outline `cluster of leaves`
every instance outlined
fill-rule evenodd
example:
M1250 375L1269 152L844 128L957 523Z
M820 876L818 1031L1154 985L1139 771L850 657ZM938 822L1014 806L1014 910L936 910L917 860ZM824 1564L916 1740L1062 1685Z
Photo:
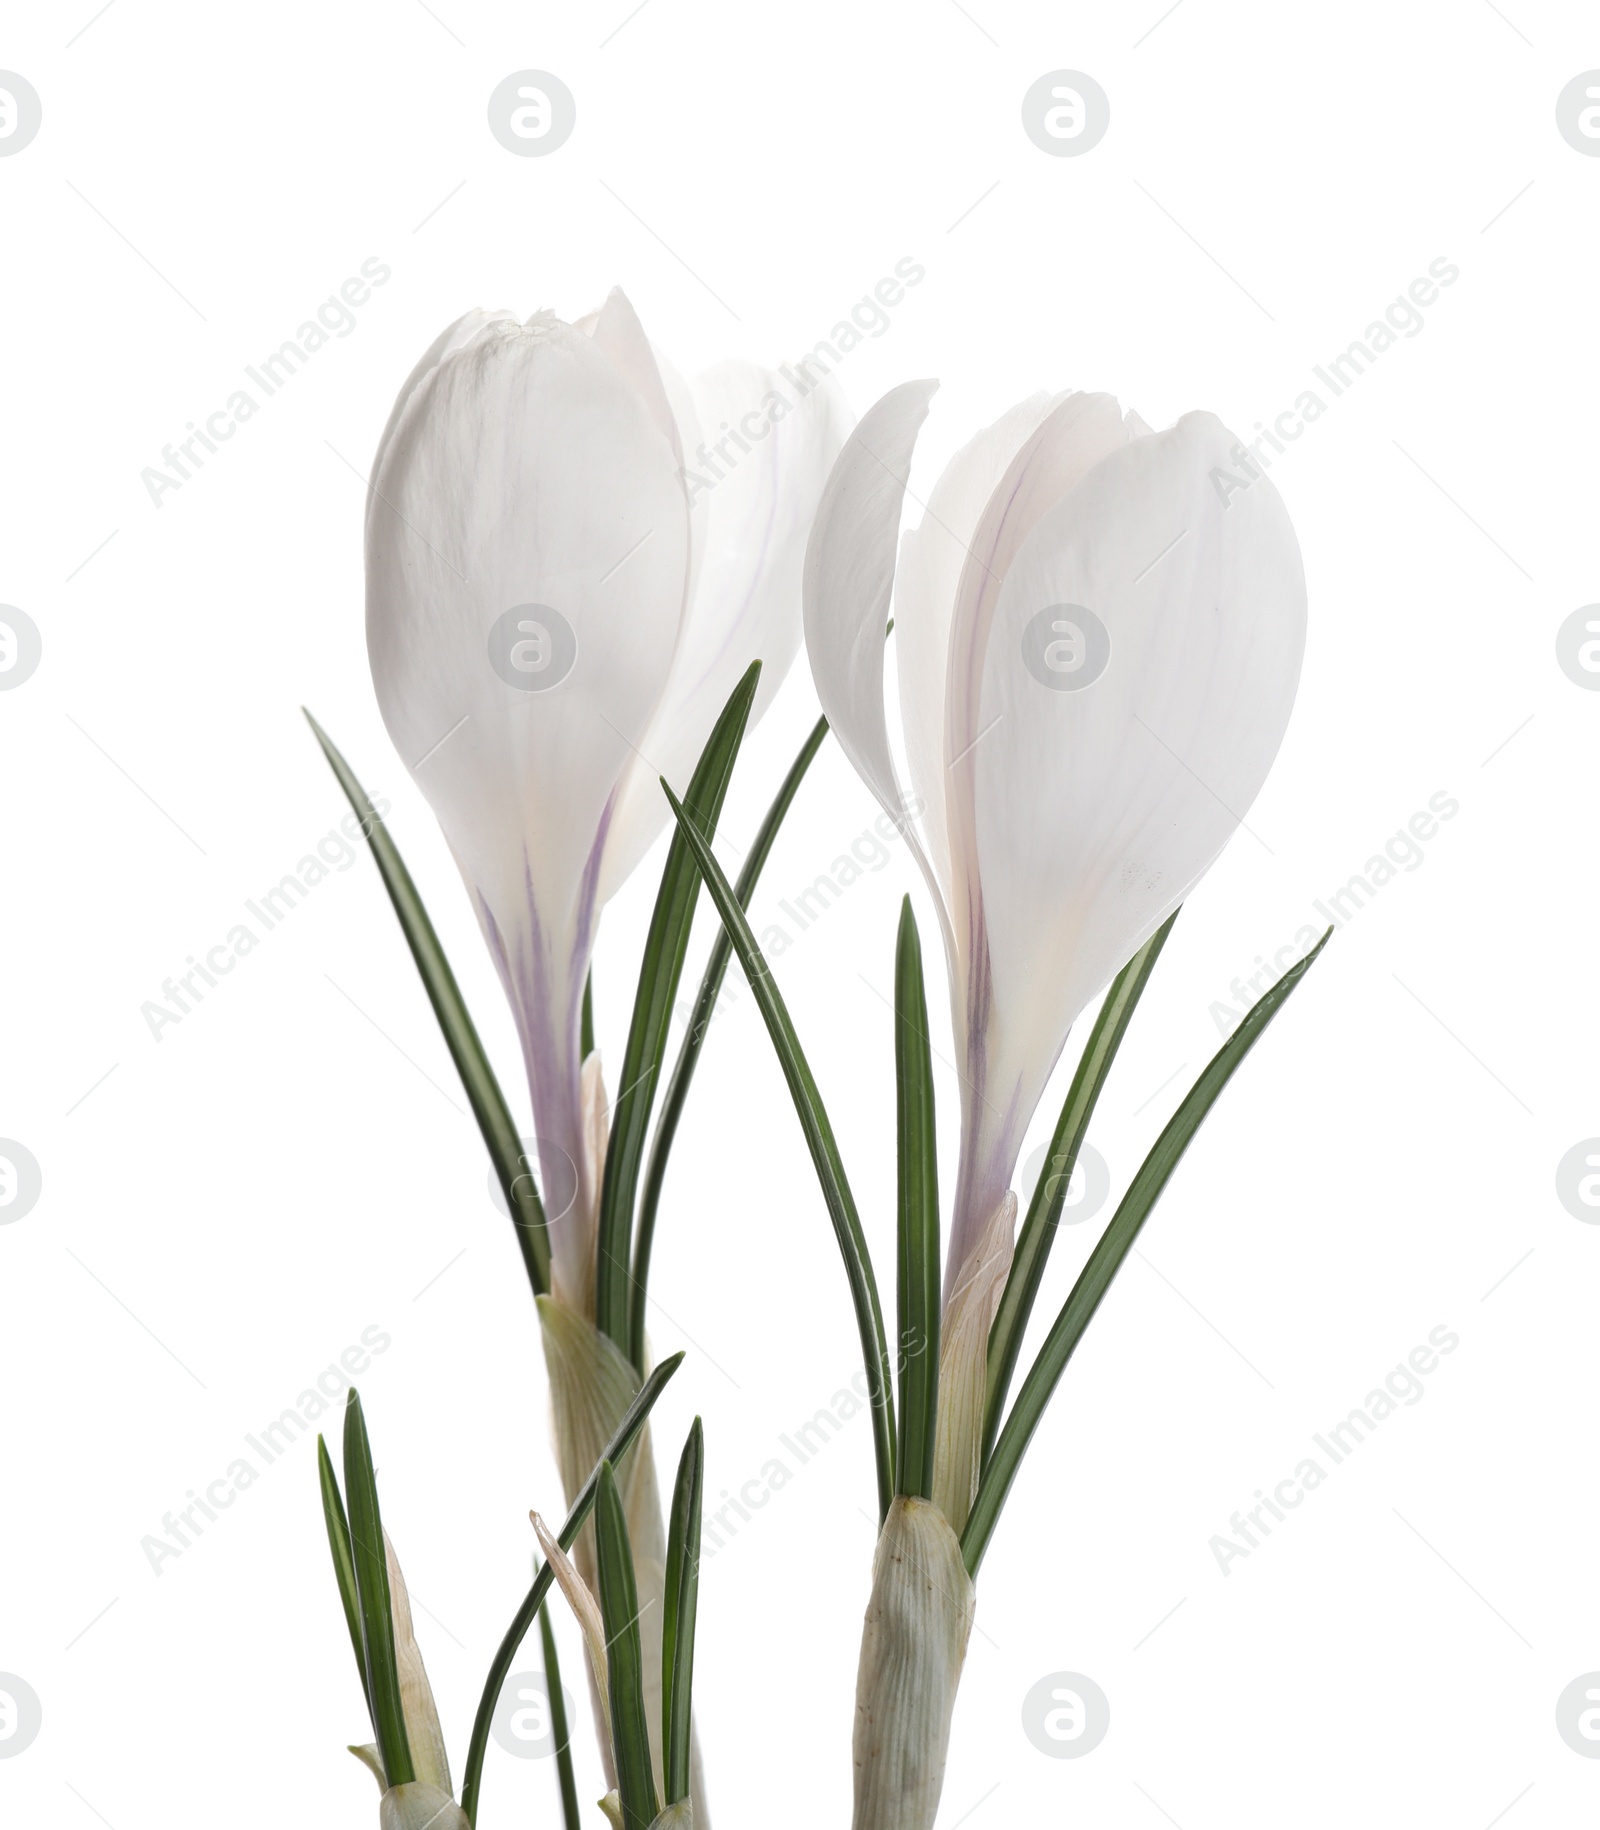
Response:
M620 1805L628 1830L649 1825L658 1813L647 1736L632 1553L612 1467L630 1445L681 1354L646 1376L645 1318L650 1265L668 1160L731 955L729 937L719 928L651 1137L650 1128L701 880L691 846L680 833L671 842L643 956L608 1144L597 1240L596 1325L627 1355L644 1382L634 1407L567 1518L559 1539L567 1550L593 1509ZM359 821L474 1113L511 1215L534 1297L551 1291L549 1231L537 1179L431 919L400 852L357 777L329 736L305 714ZM413 1778L395 1667L390 1605L376 1495L359 1400L352 1391L346 1430L346 1486L352 1501L348 1519L325 1447L321 1452L324 1506L334 1563L379 1753L390 1785ZM683 1452L670 1522L662 1675L665 1803L673 1806L688 1795L692 1676L703 1481L703 1435L698 1418ZM562 1707L557 1653L544 1604L552 1575L545 1566L511 1624L489 1673L472 1734L461 1805L474 1824L490 1721L503 1683L535 1617L539 1617L567 1824L577 1823L577 1803ZM759 661L743 675L711 734L679 809L704 841L714 834L759 681ZM746 856L735 895L747 905L785 817L828 729L819 719L797 754ZM585 989L582 1043L593 1048L591 990Z
M921 952L909 898L904 902L897 946L895 1019L899 1172L898 1219L898 1338L919 1344L902 1365L899 1430L877 1280L831 1124L780 991L736 895L689 810L663 782L682 839L688 844L751 986L788 1085L838 1242L857 1319L871 1399L880 1518L896 1494L928 1497L937 1420L939 1229L934 1144L935 1118ZM989 1343L984 1446L978 1489L960 1537L964 1561L971 1576L979 1568L1024 1455L1072 1354L1182 1155L1228 1081L1315 961L1328 937L1270 988L1207 1065L1143 1162L1074 1285L1007 1413L1007 1394L1089 1120L1150 973L1177 916L1176 911L1119 972L1102 1004L1067 1095L1016 1248Z
M788 1010L745 914L782 822L828 729L820 719L800 749L733 884L710 849L760 677L755 662L729 698L682 800L662 781L676 824L643 955L608 1143L597 1239L596 1326L629 1358L643 1382L637 1398L571 1509L558 1537L566 1551L593 1511L619 1802L626 1830L648 1830L660 1810L651 1763L633 1558L614 1471L683 1356L646 1373L645 1326L649 1272L667 1163L728 963L737 955L768 1030L806 1140L846 1272L869 1387L880 1518L896 1496L931 1497L937 1424L941 1255L934 1094L921 945L909 898L903 904L895 958L895 1048L897 1091L897 1339L919 1344L901 1360L898 1403L874 1265L832 1127ZM988 1344L986 1403L979 1485L960 1538L966 1569L976 1575L1032 1437L1083 1333L1191 1140L1225 1085L1308 970L1328 938L1271 987L1208 1064L1141 1165L1049 1330L1009 1409L1007 1400L1086 1130L1132 1016L1177 914L1130 959L1109 988L1081 1054L1021 1229ZM344 758L312 719L312 727L360 822L470 1101L510 1211L534 1295L550 1291L549 1231L534 1172L425 907L391 837ZM381 1761L391 1786L413 1774L400 1695L377 1494L359 1399L352 1391L344 1430L348 1517L325 1448L319 1453L330 1548ZM670 1521L661 1676L666 1806L687 1798L704 1443L697 1418L680 1461ZM554 1575L545 1563L508 1629L487 1677L469 1746L461 1809L475 1824L492 1710L535 1616L540 1618L551 1709L560 1711L560 1675L544 1603ZM651 1135L671 1020L702 882L721 922ZM563 1720L555 1720L567 1823L575 1827L577 1806ZM592 1047L592 1003L586 991L582 1041Z

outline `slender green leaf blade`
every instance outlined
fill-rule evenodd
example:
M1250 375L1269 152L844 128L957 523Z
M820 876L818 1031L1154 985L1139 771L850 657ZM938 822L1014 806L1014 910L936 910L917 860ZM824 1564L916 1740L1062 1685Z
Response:
M371 1695L365 1657L356 1580L348 1521L325 1440L319 1432L318 1439L318 1475L330 1551L348 1630L370 1716L371 1712Z
M552 1738L556 1756L565 1830L582 1830L581 1818L570 1743L570 1732L560 1671L559 1658L548 1606L542 1602L537 1613L541 1636L542 1659Z
M301 709L359 820L472 1109L512 1215L527 1274L536 1296L547 1293L550 1286L548 1233L542 1204L510 1112L420 895L384 823L341 753L307 710Z
M685 843L676 834L670 847L648 933L607 1148L598 1224L596 1303L596 1326L625 1353L631 1352L631 1266L635 1196L673 1008L700 889L700 878ZM760 661L751 664L728 699L696 766L684 801L696 823L708 834L714 833L759 680Z
M1273 985L1209 1062L1147 1156L1080 1275L1027 1376L984 1473L962 1537L963 1557L969 1573L975 1576L1029 1444L1071 1356L1144 1223L1189 1144L1228 1081L1315 961L1333 930L1329 929L1313 950Z
M347 1402L344 1432L344 1468L355 1579L373 1725L389 1786L411 1783L415 1775L405 1723L397 1663L386 1555L371 1452L359 1395L352 1386Z
M709 848L664 780L661 785L692 851L764 1018L808 1145L846 1269L869 1386L881 1523L895 1495L895 1410L881 1305L866 1241L830 1122L783 1000L734 892Z
M461 1806L470 1823L475 1824L482 1772L494 1710L521 1645L552 1585L554 1575L547 1563L542 1566L502 1640L490 1668L475 1717L462 1785ZM570 1551L594 1506L602 1464L619 1465L643 1428L658 1397L681 1364L685 1354L679 1352L662 1361L648 1376L614 1432L602 1457L575 1498L557 1537L563 1548Z
M671 1508L665 1576L662 1651L662 1690L665 1805L675 1804L690 1794L692 1688L700 1554L704 1455L702 1421L696 1416L680 1460Z
M606 1639L614 1759L625 1830L649 1830L659 1808L653 1778L644 1689L644 1667L635 1571L623 1506L610 1462L602 1461L595 1513L599 1599Z
M920 942L909 895L904 900L897 942L895 976L895 1034L898 1172L898 1353L901 1367L898 1490L904 1496L932 1499L938 1393L940 1306L940 1248L934 1086Z
M1175 911L1116 975L1104 999L1065 1099L1015 1249L1002 1300L990 1333L983 1457L986 1464L997 1437L1008 1391L1087 1127L1126 1030L1179 911Z
M593 1013L593 973L592 966L586 978L580 1016L580 1059L586 1059L593 1052L595 1047Z
M634 1253L630 1356L636 1366L643 1364L647 1290L656 1223L667 1164L691 1083L732 952L726 930L719 926L701 981L691 1018L666 1090L652 1140L641 1192ZM735 891L741 907L747 910L778 833L808 769L829 730L826 719L819 719L804 742L764 819L738 876Z

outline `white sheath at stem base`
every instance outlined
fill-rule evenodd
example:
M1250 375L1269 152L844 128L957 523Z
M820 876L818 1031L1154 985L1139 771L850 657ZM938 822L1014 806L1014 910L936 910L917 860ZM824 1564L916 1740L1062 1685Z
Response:
M468 1830L468 1821L463 1811L448 1794L425 1782L417 1781L389 1789L383 1796L380 1806L380 1830Z
M854 1743L854 1830L932 1830L941 1793L953 1710L975 1610L975 1592L964 1566L957 1537L937 1505L920 1499L897 1497L892 1504L875 1552L872 1593L866 1612L858 1677Z
M537 1299L552 1401L555 1447L568 1505L591 1473L642 1384L627 1357L589 1321L553 1297ZM658 1794L663 1785L661 1734L661 1648L666 1542L649 1428L645 1426L617 1473L623 1500L635 1570L644 1665L646 1717ZM599 1594L592 1523L586 1524L574 1547L574 1563L591 1590ZM691 1740L691 1789L696 1825L709 1830L698 1742ZM615 1784L609 1721L603 1719L591 1670L591 1688L607 1781Z

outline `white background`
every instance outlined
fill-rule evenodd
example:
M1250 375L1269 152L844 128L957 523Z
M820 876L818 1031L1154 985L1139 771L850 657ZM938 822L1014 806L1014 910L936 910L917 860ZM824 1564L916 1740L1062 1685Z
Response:
M437 330L471 304L579 316L619 282L679 366L803 353L906 255L928 276L841 371L856 411L907 376L943 377L913 489L977 426L1038 385L1107 387L1156 426L1203 405L1248 435L1443 255L1461 277L1272 470L1303 543L1312 605L1304 685L1278 765L1242 832L1184 912L1116 1069L1093 1134L1119 1190L1219 1038L1209 1010L1440 790L1461 810L1336 938L1191 1151L1067 1374L985 1566L940 1822L1213 1827L1258 1822L1551 1826L1593 1821L1600 1771L1557 1736L1556 1696L1600 1660L1594 1533L1600 1236L1557 1201L1557 1160L1596 1132L1594 775L1600 702L1557 668L1556 629L1594 598L1596 161L1557 135L1555 96L1600 57L1592 10L1543 0L1436 3L1102 5L649 2L534 8L468 0L243 8L89 0L7 12L0 58L41 93L43 131L0 169L5 367L0 594L42 629L43 665L0 705L5 859L0 1128L42 1163L43 1198L0 1236L1 1663L43 1699L41 1736L0 1770L0 1815L15 1825L372 1823L374 1786L342 1747L366 1733L304 1439L157 1576L140 1545L371 1324L393 1338L361 1385L458 1776L483 1672L530 1573L529 1505L560 1512L534 1318L509 1229L487 1200L485 1157L370 863L335 873L179 1026L153 1041L139 1007L337 824L345 807L296 710L311 705L392 814L516 1107L524 1110L511 1026L446 848L379 723L364 660L359 533L364 473L396 387ZM671 1176L656 1265L655 1348L692 1350L658 1414L662 1461L703 1412L713 1495L744 1482L855 1370L855 1333L834 1243L764 1036L742 983L706 1054ZM846 1822L854 1666L873 1535L870 1441L859 1418L706 1567L696 1694L721 1824ZM891 951L909 863L899 845L778 964L892 1286ZM1221 1573L1207 1544L1440 1323L1461 1346L1258 1552ZM204 470L154 508L139 474L374 255L394 276ZM766 875L765 910L828 868L877 810L832 745L817 762ZM523 68L555 71L577 96L577 132L550 158L513 158L486 129L489 91ZM1058 68L1089 71L1110 95L1111 131L1083 158L1047 158L1020 130L1023 91ZM1089 1757L1049 1760L1022 1734L1023 1694L1060 1670L1089 1674L1111 1699L1111 1732ZM745 754L725 825L743 843L816 709L803 664ZM606 918L597 970L600 1042L618 1060L659 850ZM482 1825L557 1822L553 1766L489 1750ZM1039 1314L1054 1313L1091 1240L1064 1230ZM599 1790L583 1716L583 1797Z

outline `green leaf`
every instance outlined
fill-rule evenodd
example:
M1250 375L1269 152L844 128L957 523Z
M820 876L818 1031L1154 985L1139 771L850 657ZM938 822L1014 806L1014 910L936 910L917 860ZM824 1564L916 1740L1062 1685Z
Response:
M845 1265L869 1384L881 1524L895 1495L895 1427L891 1372L877 1287L867 1245L830 1122L784 1002L735 895L709 847L664 779L662 785L742 966L773 1043L811 1155Z
M704 1448L701 1418L695 1417L680 1460L672 1502L665 1573L662 1648L662 1689L665 1804L674 1805L690 1794L692 1687L700 1555Z
M962 1553L969 1574L975 1576L1029 1444L1071 1356L1161 1192L1223 1088L1315 961L1332 932L1331 927L1311 952L1287 972L1251 1010L1205 1068L1147 1156L1080 1275L1027 1376L985 1470L962 1537Z
M471 1824L475 1824L483 1766L495 1707L522 1643L552 1586L553 1574L548 1564L543 1564L503 1638L487 1677L475 1718L464 1774L460 1806ZM605 1453L579 1491L557 1536L562 1547L570 1551L594 1506L602 1465L618 1465L637 1438L660 1394L682 1363L684 1355L681 1351L661 1362L649 1375L606 1446Z
M904 1496L931 1500L933 1491L940 1343L940 1243L934 1086L920 942L909 895L903 901L895 962L895 1037L898 1167L898 1351L901 1366L898 1490Z
M1087 1127L1136 1006L1178 914L1177 909L1116 975L1103 1001L1065 1099L1015 1249L1003 1296L990 1333L983 1460L986 1465L997 1437L1008 1391Z
M676 834L670 847L648 933L608 1141L598 1223L595 1325L625 1353L630 1353L631 1275L634 1203L653 1104L701 881L684 842ZM685 799L695 821L706 833L714 833L759 680L760 661L747 668L722 711L694 771ZM642 1356L634 1363L642 1373Z
M566 1713L557 1648L547 1605L541 1604L538 1615L541 1637L543 1670L562 1801L565 1830L582 1830L579 1804L570 1743L570 1729Z
M687 1031L664 1096L652 1141L641 1193L634 1255L630 1356L636 1365L643 1365L647 1291L657 1215L666 1168L691 1083L732 952L726 930L719 926L702 979ZM741 907L747 909L779 830L806 773L829 730L826 719L819 719L801 748L764 819L738 876L735 892Z
M318 1474L327 1535L344 1614L370 1716L372 1712L370 1685L367 1672L361 1625L359 1602L348 1521L324 1437L318 1433Z
M586 977L581 1010L580 1027L580 1060L585 1060L594 1051L593 996L593 972L592 965Z
M635 1571L623 1506L610 1462L602 1460L595 1513L599 1599L606 1640L613 1751L625 1830L649 1830L659 1808L654 1784L645 1701L643 1656Z
M392 1787L410 1783L415 1775L405 1723L397 1661L387 1563L372 1458L359 1394L352 1386L347 1402L344 1432L344 1475L348 1499L352 1557L373 1725L388 1784Z
M518 1133L449 964L417 889L381 818L340 752L308 711L301 709L359 820L476 1119L507 1202L534 1295L545 1294L550 1288L549 1246L545 1215Z

